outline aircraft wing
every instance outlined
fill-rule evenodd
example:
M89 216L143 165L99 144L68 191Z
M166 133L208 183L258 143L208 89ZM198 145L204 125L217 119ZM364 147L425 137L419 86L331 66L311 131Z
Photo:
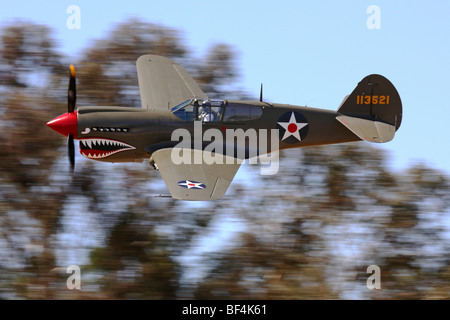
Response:
M215 163L211 164L201 163L203 164L194 164L193 160L191 164L174 164L171 157L173 148L166 148L155 151L152 155L152 159L156 164L165 182L167 187L173 198L185 200L215 200L223 197L240 166L236 159L222 156L222 164ZM196 157L203 156L203 150L183 149L193 159ZM233 164L226 164L228 160L233 160Z
M198 85L182 66L167 58L155 55L143 55L138 58L136 63L137 67L138 79L142 105L142 108L146 108L152 110L169 110L179 104L189 99L196 98L207 100L207 95L202 91Z

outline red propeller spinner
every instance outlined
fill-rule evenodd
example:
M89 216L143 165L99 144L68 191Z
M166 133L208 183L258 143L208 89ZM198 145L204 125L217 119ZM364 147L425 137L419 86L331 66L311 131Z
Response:
M65 136L71 135L76 138L77 130L77 112L75 111L73 112L64 114L59 116L52 120L47 123L47 126L59 133Z

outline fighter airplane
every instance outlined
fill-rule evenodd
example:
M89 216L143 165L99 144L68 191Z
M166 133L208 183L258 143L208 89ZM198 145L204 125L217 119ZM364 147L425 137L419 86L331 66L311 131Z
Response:
M68 112L47 123L49 127L68 138L69 157L73 174L75 160L74 151L74 139L79 141L80 154L90 159L107 162L141 162L148 158L154 168L158 169L172 197L184 200L215 200L223 197L241 164L241 160L285 149L359 141L381 143L391 141L402 122L402 104L399 94L390 81L381 75L371 74L361 80L351 94L346 96L336 111L307 107L264 102L261 94L259 101L211 100L181 65L165 57L150 54L141 56L136 61L142 108L93 106L76 107L76 90L75 69L71 64L68 94ZM237 144L238 134L244 135L244 140ZM228 139L228 132L235 133ZM271 139L266 138L270 131ZM195 137L190 139L186 135Z

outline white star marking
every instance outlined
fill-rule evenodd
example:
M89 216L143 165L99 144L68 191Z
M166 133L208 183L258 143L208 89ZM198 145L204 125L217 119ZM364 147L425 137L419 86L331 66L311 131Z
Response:
M196 189L203 189L205 188L203 184L199 182L195 182L187 180L184 181L186 182L179 182L178 185L184 187L188 188L189 189L195 188Z
M278 122L279 125L285 129L285 132L283 136L282 141L286 139L291 136L293 136L301 142L301 138L299 132L302 128L308 125L308 123L297 123L296 120L294 112L292 112L291 115L289 122Z

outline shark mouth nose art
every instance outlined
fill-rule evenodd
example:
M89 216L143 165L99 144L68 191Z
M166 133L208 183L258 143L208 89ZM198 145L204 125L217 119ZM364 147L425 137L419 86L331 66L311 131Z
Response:
M120 152L132 150L137 148L130 145L120 141L110 139L96 138L88 138L86 139L81 139L79 144L80 148L80 153L84 156L91 159L99 159L108 157L112 155Z

